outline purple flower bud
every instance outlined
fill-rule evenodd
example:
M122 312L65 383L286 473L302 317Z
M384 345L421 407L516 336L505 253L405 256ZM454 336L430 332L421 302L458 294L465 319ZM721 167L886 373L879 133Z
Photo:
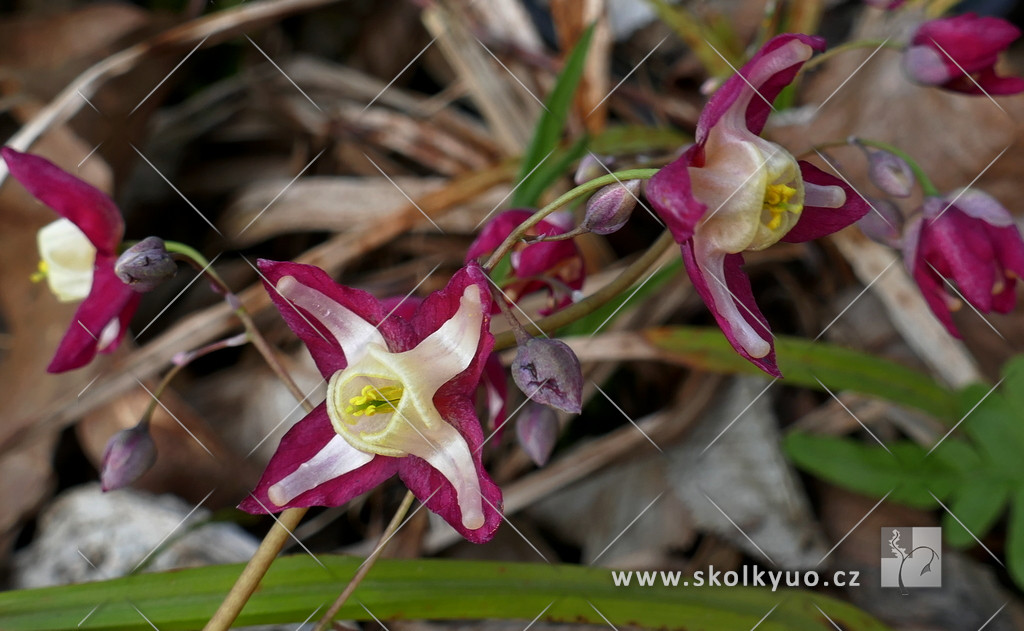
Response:
M123 252L115 263L115 272L121 280L135 291L141 293L151 291L164 281L174 276L176 272L176 266L175 262L165 249L163 240L157 237L147 237Z
M511 366L513 379L519 388L533 401L552 406L570 413L577 413L581 412L583 379L581 368L578 359L568 345L559 340L531 338L519 346Z
M582 228L601 235L606 235L615 232L624 226L636 205L640 186L640 180L629 180L624 182L606 186L595 193L588 202Z
M888 151L880 150L866 149L868 160L868 176L873 184L888 195L901 198L909 197L912 192L916 179L912 170L908 163L897 155Z
M601 158L591 153L589 153L582 158L574 175L574 181L576 185L581 185L598 177L608 174L611 170L615 162L615 158L608 156Z
M519 444L537 466L544 466L548 461L553 450L558 437L559 424L556 412L548 406L530 403L518 417L516 423L516 431Z
M148 423L138 423L135 427L119 431L108 442L102 458L101 479L101 488L104 492L125 487L132 483L153 466L157 454L155 445L150 435Z
M877 242L896 248L900 247L902 231L904 221L901 213L894 203L885 199L871 198L867 200L871 206L871 210L857 222L858 228L868 237Z

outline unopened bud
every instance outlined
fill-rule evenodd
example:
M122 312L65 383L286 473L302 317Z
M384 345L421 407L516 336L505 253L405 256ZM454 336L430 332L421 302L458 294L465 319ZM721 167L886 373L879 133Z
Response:
M592 153L589 153L582 158L574 175L574 181L577 186L610 173L615 163L615 158L608 156L601 158Z
M895 154L888 151L866 149L868 161L868 176L872 183L887 195L902 198L908 197L912 192L916 179L912 170L907 162Z
M530 403L519 416L516 421L516 432L519 444L537 466L544 466L548 461L553 450L558 437L559 424L556 412L548 406Z
M156 459L156 447L149 432L148 421L118 432L110 439L103 453L101 471L101 488L104 492L125 487L132 483L153 466Z
M115 264L115 272L120 279L134 290L141 293L147 292L152 290L164 281L173 277L176 272L176 265L174 260L166 251L163 240L157 237L147 237L126 250L118 259Z
M610 234L622 228L629 219L636 204L640 186L640 180L630 180L607 186L601 189L591 197L587 204L585 216L582 224L583 228L597 234L604 235Z
M559 340L531 338L519 346L511 366L513 379L519 388L533 401L552 406L570 413L577 413L581 412L583 379L579 361L569 346Z
M867 199L872 209L860 219L857 224L861 231L868 237L877 242L894 247L899 247L904 220L898 208L889 200L873 198Z

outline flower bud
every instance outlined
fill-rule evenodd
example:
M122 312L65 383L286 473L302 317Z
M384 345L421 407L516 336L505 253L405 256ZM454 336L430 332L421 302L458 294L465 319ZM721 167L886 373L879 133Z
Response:
M118 432L109 441L103 453L101 471L101 488L104 492L125 487L132 483L153 466L156 459L156 448L149 431L149 424L146 422Z
M909 197L912 192L916 179L912 170L907 162L895 154L888 151L866 149L868 160L868 176L873 184L888 195L901 198Z
M579 361L569 346L560 340L531 338L527 341L520 344L511 366L513 379L519 388L533 401L552 406L570 413L577 413L581 412L583 377Z
M157 237L147 237L126 250L117 260L115 264L115 273L123 282L137 292L144 293L152 290L164 281L173 277L176 272L176 265L173 259L166 251L163 240Z
M548 461L553 450L558 437L558 420L556 412L548 406L530 403L518 417L516 423L516 432L519 444L526 453L537 466L544 466Z
M875 241L889 246L898 248L901 241L902 228L904 221L902 216L895 204L888 200L875 198L869 198L868 201L872 209L857 222L858 228L868 237Z
M587 204L585 216L581 227L597 234L606 235L615 232L624 226L636 205L640 186L640 180L629 180L624 182L606 186L595 193L590 199Z

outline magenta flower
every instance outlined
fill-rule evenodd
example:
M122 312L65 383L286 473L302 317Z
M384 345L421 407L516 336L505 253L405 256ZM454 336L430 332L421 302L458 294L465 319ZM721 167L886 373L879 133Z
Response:
M0 151L12 175L35 197L63 217L41 229L37 235L41 258L40 275L45 277L51 290L61 302L82 301L47 370L53 374L88 365L97 352L109 353L117 348L127 331L127 326L138 305L140 295L119 279L114 269L124 231L124 224L120 211L107 195L42 158L3 147Z
M572 303L574 293L582 288L585 275L584 262L580 251L572 240L520 244L511 252L511 282L502 286L503 290L514 303L527 294L547 288L550 296L550 304L540 312L545 315ZM481 232L469 247L465 260L469 262L495 250L514 229L533 214L531 210L515 209L502 212L484 226ZM573 228L570 214L554 212L528 231L527 237L546 236L564 234Z
M825 45L821 38L786 33L771 39L749 62L714 94L700 116L695 135L696 143L648 181L647 197L680 245L689 276L733 347L744 357L771 375L781 376L776 365L771 332L755 302L747 275L741 270L743 251L764 249L779 241L800 242L830 234L856 221L868 211L867 203L841 180L795 158L782 147L759 136L779 92L790 83L804 62Z
M998 76L994 68L999 54L1021 35L1020 30L1010 23L998 17L980 17L972 13L926 21L916 31L903 57L904 68L912 80L920 84L937 86L953 91L975 95L989 94L1004 95L1024 92L1024 78Z
M473 263L457 273L446 288L427 297L411 315L390 311L379 301L363 291L338 285L321 269L308 265L260 260L267 290L287 323L305 343L322 374L329 380L327 399L286 433L254 492L239 507L251 513L275 512L289 507L339 506L379 485L396 473L416 496L472 543L490 541L501 520L502 494L484 470L481 459L482 431L472 400L493 341L488 329L490 298L487 279L479 266Z
M962 301L945 287L943 278L954 280L961 296L980 312L1007 313L1015 307L1015 280L1024 276L1024 242L1010 214L995 199L983 192L961 189L946 196L926 198L921 213L908 223L903 240L904 262L918 284L931 310L953 336L960 337L950 314L961 307Z

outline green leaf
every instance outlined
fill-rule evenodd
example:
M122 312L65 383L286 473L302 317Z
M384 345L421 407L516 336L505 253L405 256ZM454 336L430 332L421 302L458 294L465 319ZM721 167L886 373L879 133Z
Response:
M1014 430L1020 427L1020 413L1015 411L1003 395L984 385L978 384L969 386L961 391L961 422L957 429L969 437L973 443L979 447L979 453L987 463L985 468L1012 478L1021 478L1020 463L1021 451L1024 446L1024 437Z
M974 536L982 537L988 532L1003 513L1011 494L1011 486L1008 480L995 479L979 473L969 477L961 479L950 506L952 514L944 513L943 520L943 534L948 543L957 547L969 547L975 544Z
M1015 583L1019 586L1024 585L1024 488L1017 488L1013 496L1007 532L1006 549L1007 547L1006 557L1009 572Z
M637 587L615 587L610 570L577 566L436 560L380 560L338 614L339 619L517 619L527 621L540 617L550 621L671 629L757 629L765 631L826 631L835 628L822 612L843 629L862 631L885 631L885 626L849 604L810 592L787 590L783 593L745 587ZM239 573L242 565L224 565L129 577L93 583L0 593L0 628L10 631L53 629L128 630L154 626L162 631L199 628L207 621ZM308 555L278 558L237 620L237 626L301 622L323 610L334 599L359 566L362 559L320 555L321 566Z
M947 495L955 487L956 475L937 459L927 457L925 450L916 444L904 441L889 444L887 450L877 445L868 445L847 438L793 433L784 438L784 450L797 465L832 483L872 497L887 496L893 501L919 508L933 508L938 506L931 493L941 498Z
M510 204L514 207L531 207L536 205L540 195L552 182L563 174L566 165L558 163L572 160L550 161L551 155L558 146L563 133L571 104L583 72L585 59L594 30L593 24L584 31L568 57L566 63L545 103L545 111L541 114L530 143L522 159L520 169L516 180L519 184L512 196Z
M885 359L837 346L794 337L777 336L775 340L778 365L787 383L821 389L820 381L833 391L851 390L924 411L939 419L952 420L957 410L957 400L954 394L925 374ZM676 327L649 330L647 337L652 344L670 353L675 360L687 365L715 372L753 374L763 374L758 368L739 356L717 328Z

